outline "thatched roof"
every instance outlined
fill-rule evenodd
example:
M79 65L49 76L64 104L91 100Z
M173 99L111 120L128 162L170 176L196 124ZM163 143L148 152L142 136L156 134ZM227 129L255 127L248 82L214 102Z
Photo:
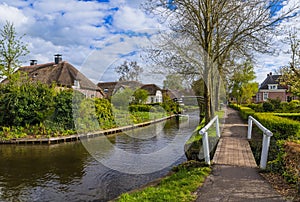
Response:
M146 84L142 86L141 89L143 89L147 91L148 91L149 95L151 96L155 96L157 91L162 91L162 89L156 85L154 84Z
M66 61L62 61L57 64L53 62L51 63L42 64L38 64L27 66L22 67L17 70L20 71L27 73L28 77L33 81L37 81L50 85L54 83L59 86L71 88L75 85L75 81L79 82L80 89L84 89L88 90L99 91L103 94L103 91L96 85L86 77L73 66L67 62Z

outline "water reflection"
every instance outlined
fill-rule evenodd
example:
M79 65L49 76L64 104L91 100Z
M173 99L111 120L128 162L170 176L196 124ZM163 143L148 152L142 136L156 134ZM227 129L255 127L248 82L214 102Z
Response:
M115 197L124 192L131 190L166 174L172 166L177 164L185 160L183 145L185 141L191 134L198 122L197 118L198 114L191 114L189 121L180 122L181 128L176 123L175 119L163 123L163 127L158 125L152 128L141 128L126 134L110 136L109 138L101 137L84 141L84 145L90 147L88 152L81 142L47 146L43 145L0 145L0 201L102 201L106 201ZM132 169L137 161L144 164L140 169L144 169L153 167L155 163L162 164L173 157L172 163L155 172L146 174L127 174L107 167L97 160L102 159L117 166L122 163ZM161 152L165 155L155 156L155 159L148 158L147 161L139 159L126 159L126 162L122 162L122 156L118 156L118 149L132 154L147 155L151 153ZM143 134L154 130L161 131L147 139ZM173 143L177 136L180 137L182 142L174 144L170 147L165 146ZM89 151L94 151L93 156L90 155ZM106 144L108 140L111 144Z

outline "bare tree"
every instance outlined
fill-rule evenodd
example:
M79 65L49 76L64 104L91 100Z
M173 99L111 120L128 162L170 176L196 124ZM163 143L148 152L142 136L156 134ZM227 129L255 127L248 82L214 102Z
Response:
M116 68L116 74L117 72L120 76L119 81L138 81L140 75L143 71L143 68L138 65L136 61L132 61L130 62L124 61L124 63Z
M300 49L300 38L297 37L298 32L296 28L292 28L294 29L289 30L288 36L286 42L289 44L290 48L289 52L291 55L291 60L289 64L289 65L280 68L280 70L279 70L282 75L281 80L281 84L288 86L289 85L292 93L298 96L300 96Z
M220 87L218 82L228 70L225 65L232 55L240 55L251 57L251 51L268 52L270 39L274 30L276 24L286 17L291 17L297 5L284 12L275 12L274 6L278 6L281 0L255 0L251 1L235 0L175 0L171 1L159 0L148 0L146 7L148 11L160 16L164 19L164 23L168 25L171 31L164 33L160 40L163 45L156 47L152 53L153 60L178 73L182 73L194 77L202 77L205 83L204 89L205 105L205 118L207 123L210 119L214 109L212 106L212 98L219 96L213 92L218 92Z

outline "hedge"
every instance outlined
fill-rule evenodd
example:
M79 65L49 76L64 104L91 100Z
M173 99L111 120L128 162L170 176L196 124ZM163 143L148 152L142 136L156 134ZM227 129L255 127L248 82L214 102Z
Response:
M274 137L278 140L284 139L285 140L289 138L295 139L299 139L300 137L300 122L286 118L276 116L270 113L255 113L254 117L263 125L272 132L273 132Z
M273 115L281 117L290 119L298 121L300 121L300 113L273 113Z
M247 120L250 115L253 116L255 113L256 112L252 109L248 107L243 106L235 104L231 104L230 107L232 107L232 108L240 111L240 116L241 114L242 119Z

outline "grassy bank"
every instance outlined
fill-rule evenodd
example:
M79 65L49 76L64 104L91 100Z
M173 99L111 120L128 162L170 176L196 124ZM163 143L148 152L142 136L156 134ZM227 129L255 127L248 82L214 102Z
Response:
M161 180L157 185L147 187L141 190L136 191L129 193L124 193L117 199L114 201L121 202L135 201L162 202L170 201L174 202L179 201L177 202L191 201L195 200L197 196L194 194L198 187L202 185L205 179L211 171L210 167L204 167L200 162L194 161L189 161L176 167L172 170L174 173Z

